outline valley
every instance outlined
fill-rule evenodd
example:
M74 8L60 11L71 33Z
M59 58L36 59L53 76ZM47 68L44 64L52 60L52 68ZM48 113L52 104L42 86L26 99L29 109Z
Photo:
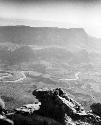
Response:
M71 29L46 28L33 28L25 26L9 26L7 27L0 27L0 34L4 34L0 38L0 94L1 98L5 101L7 109L13 109L21 106L24 104L32 103L36 101L36 98L32 96L33 90L41 88L55 88L60 87L67 92L70 97L77 101L88 110L91 104L95 102L101 102L101 83L100 85L101 79L101 55L99 43L100 39L92 38L82 29L77 28ZM98 45L95 44L98 42Z

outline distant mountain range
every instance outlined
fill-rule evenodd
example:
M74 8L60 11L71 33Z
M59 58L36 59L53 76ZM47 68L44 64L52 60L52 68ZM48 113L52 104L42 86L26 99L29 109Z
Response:
M101 39L97 39L89 36L84 30L85 29L79 28L72 28L68 29L64 28L48 27L38 27L20 26L0 26L0 42L10 42L20 44L25 44L30 45L28 44L35 45L60 45L65 46L71 49L73 48L74 49L86 48L87 49L95 49L95 46L96 42L99 44L101 40ZM99 49L99 46L98 47Z
M7 102L7 106L10 107L14 106L19 105L25 102L29 102L30 98L29 95L33 88L37 88L50 87L50 88L59 86L65 89L69 94L83 105L88 108L91 103L96 101L100 103L101 97L100 88L101 88L100 84L101 80L101 40L90 36L86 33L84 29L80 28L71 28L71 29L52 27L35 27L23 26L1 26L0 29L0 70L7 71L15 71L13 72L20 71L27 71L29 72L24 74L28 77L21 82L23 84L16 84L12 83L8 84L2 82L0 89L2 97L9 99L10 96L11 101ZM34 75L33 71L43 74L38 77ZM75 80L75 75L80 71L79 79ZM14 79L19 77L18 73L15 74ZM65 81L65 79L74 79L69 81L69 80ZM4 74L0 73L1 77ZM59 80L64 78L64 81ZM29 74L30 71L33 74Z
M86 63L94 61L96 64L96 60L99 61L101 61L101 46L100 39L97 39L90 36L81 28L73 28L69 29L53 27L38 27L20 26L1 26L0 29L0 61L3 63L8 63L12 64L37 60L47 60L49 61L50 59L62 61L65 61L72 64ZM19 46L12 51L10 50L9 49L10 46L14 47L14 44ZM1 43L5 43L4 45ZM6 47L3 46L5 45ZM6 44L7 42L7 46Z

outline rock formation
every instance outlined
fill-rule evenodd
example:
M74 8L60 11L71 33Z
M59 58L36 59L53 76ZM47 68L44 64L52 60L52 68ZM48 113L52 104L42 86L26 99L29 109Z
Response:
M6 114L6 117L14 122L14 125L101 125L101 119L99 116L95 115L91 112L86 112L82 106L79 103L72 99L68 97L68 95L60 88L53 89L49 89L45 88L46 89L37 89L33 91L33 95L40 101L33 104L31 104L25 105L19 108L15 109L12 113L8 114Z
M61 88L58 88L50 90L48 89L39 89L34 91L33 94L34 95L35 95L37 99L41 102L40 110L37 111L40 115L49 117L57 121L62 124L66 125L71 118L72 124L74 121L74 124L87 124L85 123L90 124L98 125L101 124L100 119L101 121L100 117L98 117L91 113L86 113L86 112L82 106L74 100L68 97L68 96Z

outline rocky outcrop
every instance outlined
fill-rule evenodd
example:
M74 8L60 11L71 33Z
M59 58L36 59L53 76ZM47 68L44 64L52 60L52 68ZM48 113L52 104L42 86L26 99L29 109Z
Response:
M101 125L101 119L100 117L95 115L91 112L86 112L82 106L79 103L72 99L68 97L68 96L61 88L51 89L43 88L45 89L37 89L33 91L33 95L40 101L33 104L31 104L25 105L19 108L15 109L13 113L7 114L6 113L6 117L14 122L14 125Z
M94 115L91 113L86 113L86 111L84 109L79 103L72 99L68 97L68 95L60 88L56 88L58 89L51 89L53 90L45 89L40 89L33 91L33 95L35 95L37 99L41 102L40 110L37 111L40 115L49 117L59 122L64 125L68 123L68 122L70 119L70 117L75 124L79 124L81 121L83 125L83 122L88 124L92 124L96 125L101 124L100 119L101 118ZM69 120L68 119L69 116Z

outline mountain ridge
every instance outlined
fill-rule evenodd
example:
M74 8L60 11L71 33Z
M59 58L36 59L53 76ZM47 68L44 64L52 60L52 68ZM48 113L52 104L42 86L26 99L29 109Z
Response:
M100 51L101 47L99 47L100 42L101 40L99 39L97 39L88 35L83 28L73 28L65 29L67 28L50 27L33 27L21 25L16 25L18 26L0 26L0 42L7 42L19 44L28 45L36 45L41 46L48 45L55 45L64 46L72 49L79 49L81 48L91 50L91 49Z

